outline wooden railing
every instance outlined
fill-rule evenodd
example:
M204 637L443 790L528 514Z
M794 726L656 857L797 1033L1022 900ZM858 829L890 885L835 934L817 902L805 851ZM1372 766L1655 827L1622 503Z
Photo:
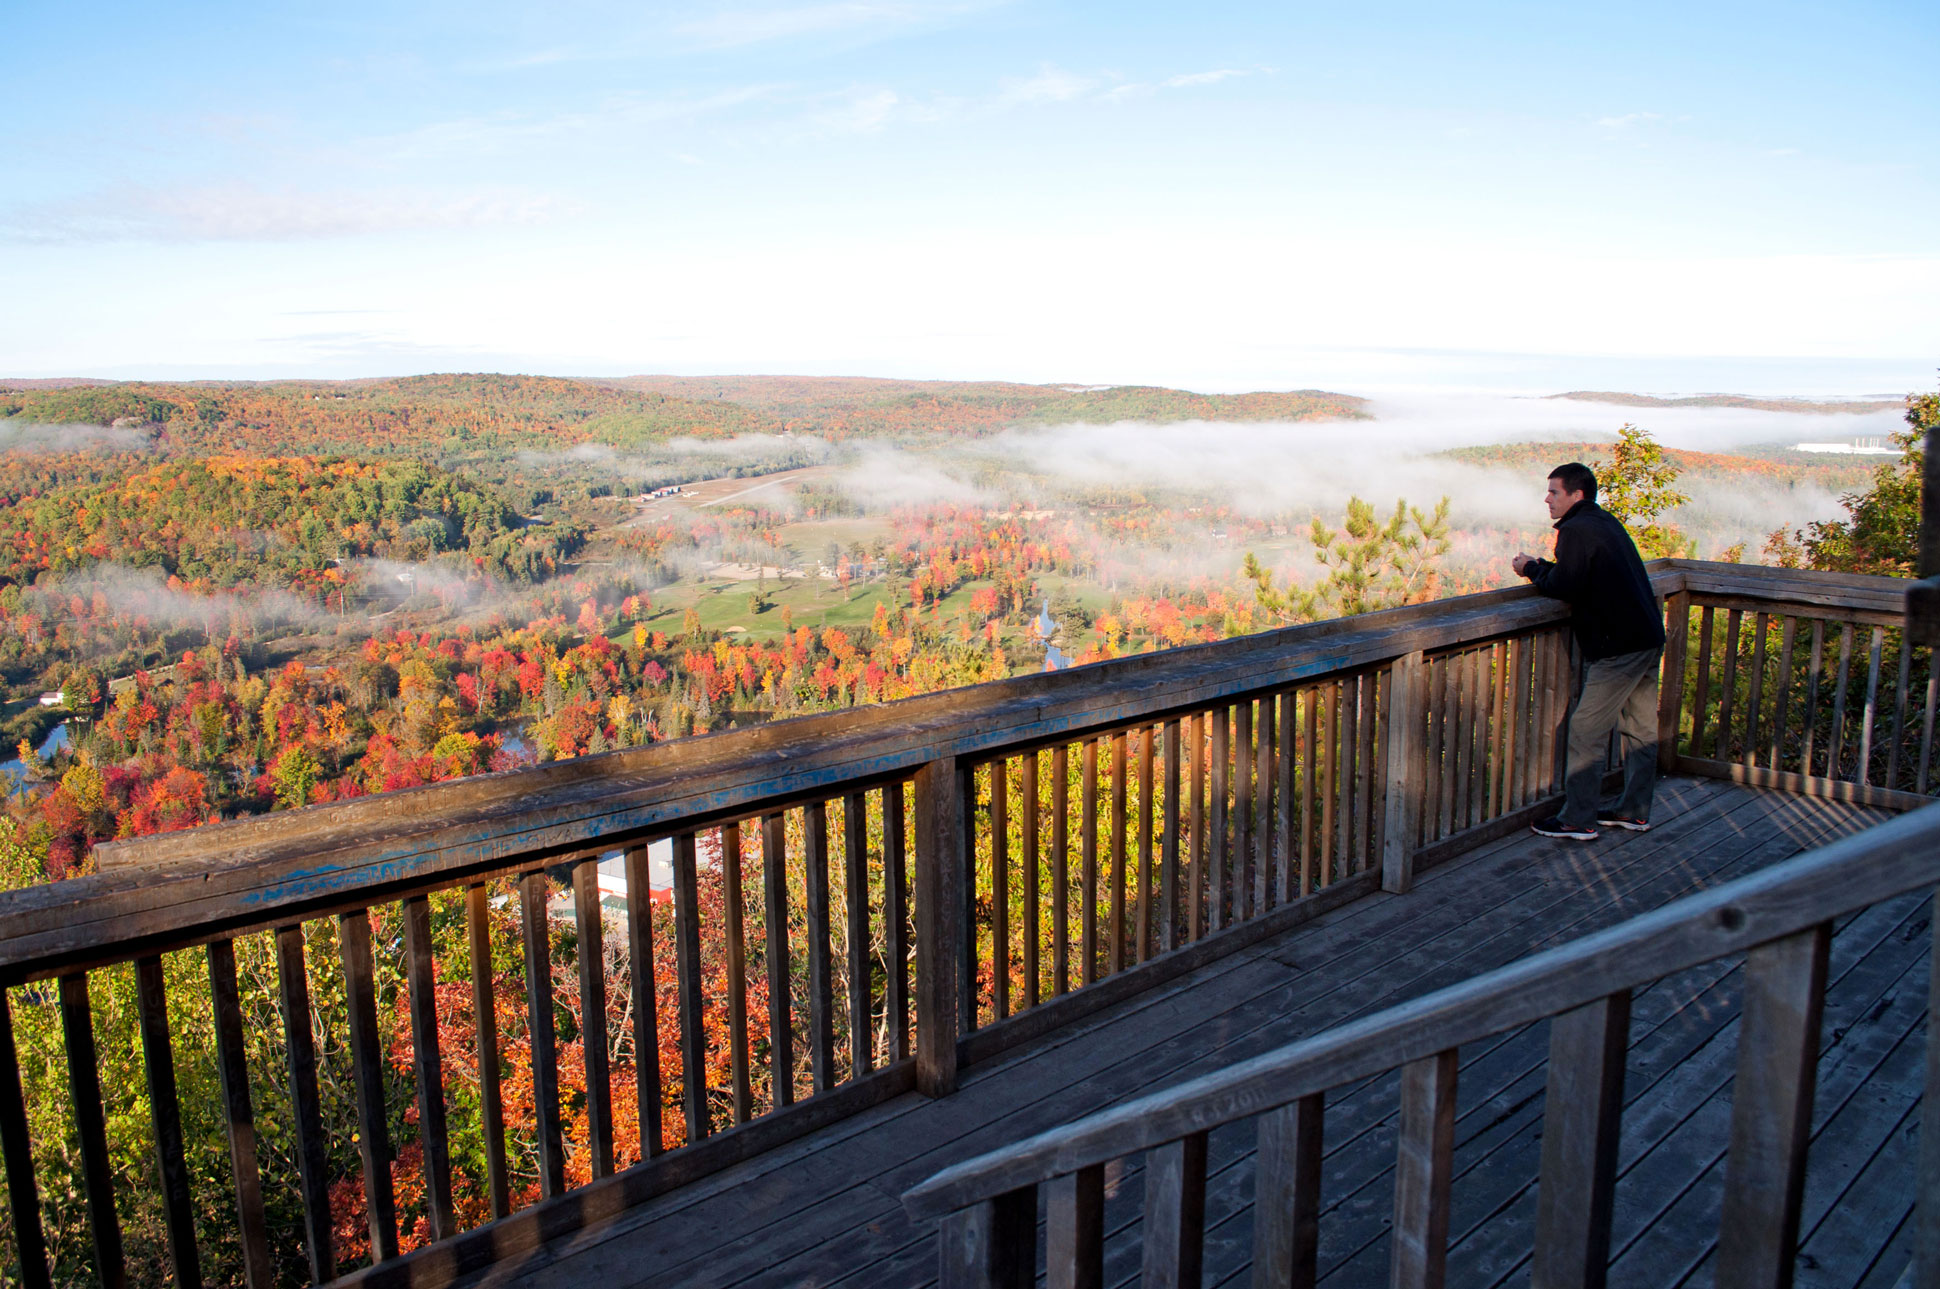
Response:
M103 847L100 873L0 897L0 1137L14 1237L8 1276L29 1285L84 1278L439 1285L901 1093L948 1094L959 1069L1364 894L1407 890L1417 870L1555 807L1559 729L1572 685L1565 608L1518 588L1283 631ZM1932 742L1931 656L1895 653L1890 582L1665 562L1652 575L1671 603L1663 750L1708 773L1718 728L1750 731L1726 770L1900 805L1923 799ZM1878 666L1757 680L1772 664L1729 663L1720 644L1684 650L1677 626L1731 603L1797 643L1816 621L1883 627ZM1895 704L1908 718L1856 754L1851 723ZM628 897L622 910L602 903L600 857L618 854ZM1809 716L1772 713L1800 683L1817 701ZM1859 673L1899 682L1869 710Z
M1745 954L1744 997L1716 1265L1716 1283L1734 1286L1789 1285L1798 1232L1828 953L1834 920L1888 899L1940 885L1940 807L1927 807L1793 860L1463 983L959 1164L905 1193L905 1207L917 1219L941 1218L940 1269L943 1289L1022 1289L1035 1283L1039 1190L1044 1189L1046 1280L1053 1287L1103 1284L1106 1165L1143 1154L1142 1285L1198 1286L1202 1265L1208 1133L1251 1119L1257 1131L1251 1283L1263 1286L1312 1286L1317 1269L1324 1097L1330 1090L1399 1070L1400 1096L1390 1248L1391 1284L1409 1287L1443 1284L1452 1186L1456 1081L1459 1049L1547 1018L1552 1022L1531 1274L1535 1285L1601 1285L1609 1254L1631 992L1655 980L1728 955ZM1919 1196L1923 1285L1940 1278L1940 1151L1927 1150L1908 1187ZM1926 1105L1940 1099L1940 1064L1929 1051Z

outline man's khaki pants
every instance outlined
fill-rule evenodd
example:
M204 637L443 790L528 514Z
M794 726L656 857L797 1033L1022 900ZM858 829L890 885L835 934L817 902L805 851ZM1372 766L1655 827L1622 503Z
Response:
M1559 819L1569 826L1594 826L1611 731L1617 731L1624 778L1621 796L1609 812L1620 816L1649 820L1657 770L1657 726L1661 647L1589 662L1582 669L1582 685L1569 713L1564 804Z

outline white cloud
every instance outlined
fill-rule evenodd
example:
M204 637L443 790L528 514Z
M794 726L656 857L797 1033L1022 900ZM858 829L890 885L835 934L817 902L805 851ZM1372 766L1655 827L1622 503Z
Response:
M1667 119L1661 114L1653 112L1633 112L1624 114L1600 117L1594 123L1597 127L1614 131L1625 130L1639 125L1657 122Z
M269 189L238 183L168 188L123 186L67 201L24 208L0 217L0 236L38 242L141 241L178 242L303 240L411 230L542 224L560 213L561 205L553 197L511 189L481 189L454 192Z
M722 48L867 29L908 27L972 12L988 5L969 3L885 3L878 0L840 0L836 2L760 9L730 9L676 25L675 32L705 47Z

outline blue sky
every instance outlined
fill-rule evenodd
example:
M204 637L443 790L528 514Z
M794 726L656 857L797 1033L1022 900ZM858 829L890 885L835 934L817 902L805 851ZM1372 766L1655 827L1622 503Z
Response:
M19 6L8 11L9 70L0 122L0 375L353 376L458 368L564 373L775 371L1181 384L1198 388L1643 388L1865 393L1930 387L1940 355L1939 13L1933 5L1101 5L855 0L682 5Z

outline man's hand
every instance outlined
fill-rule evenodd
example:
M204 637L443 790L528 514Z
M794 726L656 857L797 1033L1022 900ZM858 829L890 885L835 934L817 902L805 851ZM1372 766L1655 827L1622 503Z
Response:
M1519 553L1512 557L1511 564L1513 572L1518 575L1524 575L1528 567L1536 562L1536 558L1524 553Z

